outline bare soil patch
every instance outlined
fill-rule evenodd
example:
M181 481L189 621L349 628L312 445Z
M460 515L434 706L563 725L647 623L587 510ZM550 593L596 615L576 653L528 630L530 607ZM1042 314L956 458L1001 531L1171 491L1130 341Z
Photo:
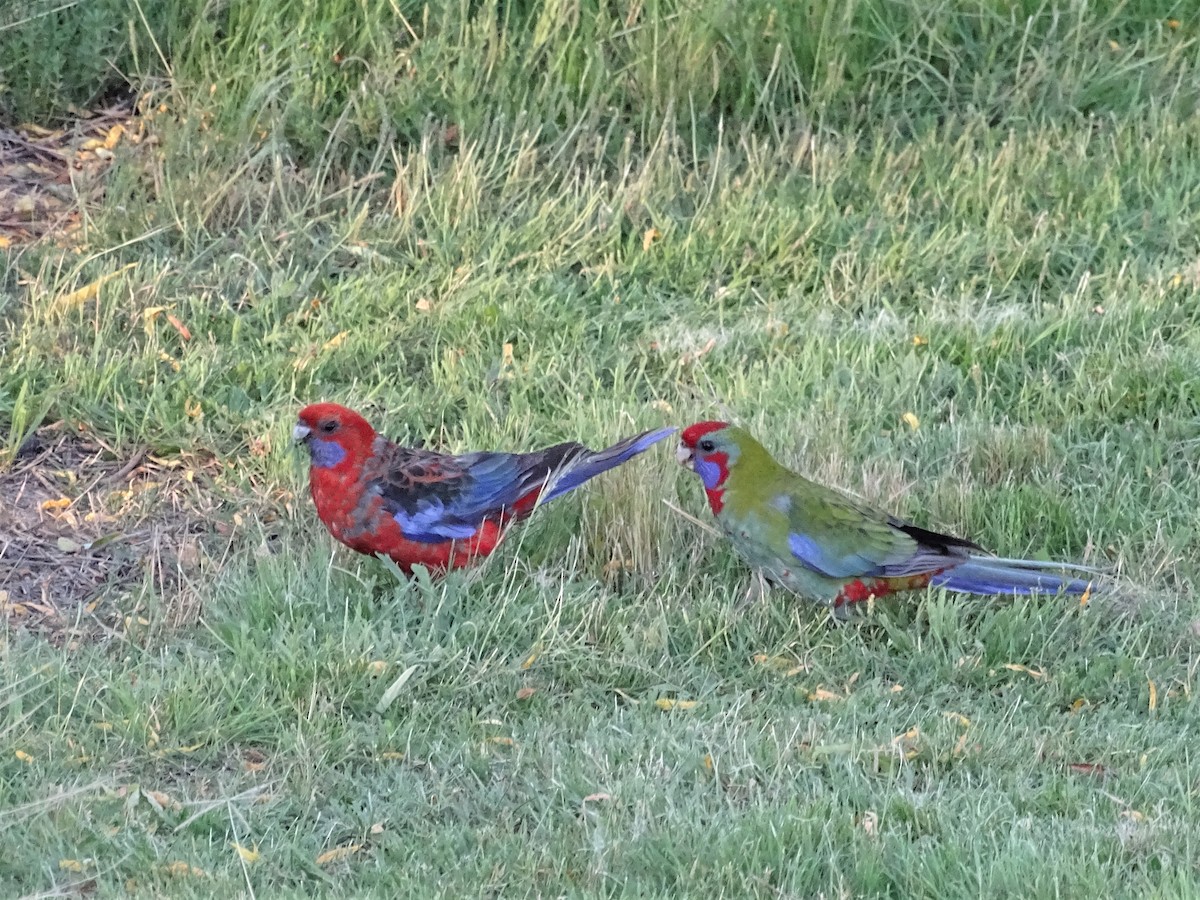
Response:
M195 619L200 609L196 589L204 579L205 561L220 538L216 514L221 503L214 492L205 489L220 465L215 459L186 454L165 460L143 448L121 453L98 439L59 423L40 429L23 447L11 467L0 476L0 611L11 625L37 631L56 643L123 633L126 629L148 625L151 603L165 624L178 625Z
M0 128L0 248L49 238L66 247L74 245L86 210L99 204L104 194L105 177L119 147L143 143L146 118L135 113L132 101L101 110L81 112L76 120L66 127L49 128L27 123L14 128Z

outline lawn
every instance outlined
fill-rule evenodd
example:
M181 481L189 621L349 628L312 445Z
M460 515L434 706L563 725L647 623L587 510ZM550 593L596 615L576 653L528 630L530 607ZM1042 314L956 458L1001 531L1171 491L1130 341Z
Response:
M6 121L0 174L0 604L6 623L0 648L0 896L304 896L1037 897L1200 896L1200 713L1200 114L1200 22L1187 4L862 1L845 4L501 2L433 6L240 0L196 12L97 0L0 21L0 112ZM358 408L389 437L450 450L530 449L573 438L598 447L638 430L720 417L744 425L789 466L923 524L971 537L992 551L1102 566L1107 590L1088 598L979 599L933 591L876 604L846 624L779 590L743 607L752 575L714 531L698 480L674 463L672 440L540 510L484 565L434 581L341 548L317 521L291 430L299 407L322 398Z

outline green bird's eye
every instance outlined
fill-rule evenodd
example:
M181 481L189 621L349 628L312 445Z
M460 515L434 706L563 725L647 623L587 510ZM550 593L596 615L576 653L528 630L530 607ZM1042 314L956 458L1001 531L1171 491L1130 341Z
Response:
M704 439L699 444L700 449L705 452L711 452L715 449L715 445L713 441L709 439Z

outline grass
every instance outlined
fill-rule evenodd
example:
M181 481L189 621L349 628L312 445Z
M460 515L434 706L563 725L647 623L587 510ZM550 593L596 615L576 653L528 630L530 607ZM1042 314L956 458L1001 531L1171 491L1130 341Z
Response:
M1200 283L1195 24L1170 5L859 4L810 8L811 20L755 25L766 4L735 22L711 6L649 4L628 24L594 4L489 4L406 15L412 34L375 19L357 29L365 72L301 65L306 40L337 44L348 21L246 2L222 7L229 20L166 21L153 54L144 33L127 50L155 143L119 149L103 208L86 210L79 248L10 247L0 285L0 425L8 522L0 524L0 590L7 593L0 699L0 891L6 896L313 896L1194 896L1200 882L1196 687L1200 442ZM882 605L843 628L781 593L738 611L751 579L729 548L663 502L707 521L699 485L659 449L542 510L480 569L430 583L339 548L316 521L289 434L297 407L318 398L356 406L392 437L458 450L609 441L640 428L729 416L801 471L999 551L1106 565L1122 587L1081 607L1069 599L969 601L936 592ZM7 75L13 111L53 104ZM252 54L244 22L278 38ZM38 508L58 493L75 506Z

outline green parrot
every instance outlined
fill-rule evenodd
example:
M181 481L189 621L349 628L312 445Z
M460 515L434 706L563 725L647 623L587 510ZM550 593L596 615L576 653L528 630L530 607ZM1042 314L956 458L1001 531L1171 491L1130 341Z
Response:
M781 466L747 431L724 422L703 421L683 430L677 458L700 477L716 520L741 556L770 580L842 613L852 604L929 586L978 595L1022 595L1064 592L1083 596L1091 590L1091 581L1062 574L1062 569L1090 573L1089 568L990 556L976 543L921 528L811 481Z

